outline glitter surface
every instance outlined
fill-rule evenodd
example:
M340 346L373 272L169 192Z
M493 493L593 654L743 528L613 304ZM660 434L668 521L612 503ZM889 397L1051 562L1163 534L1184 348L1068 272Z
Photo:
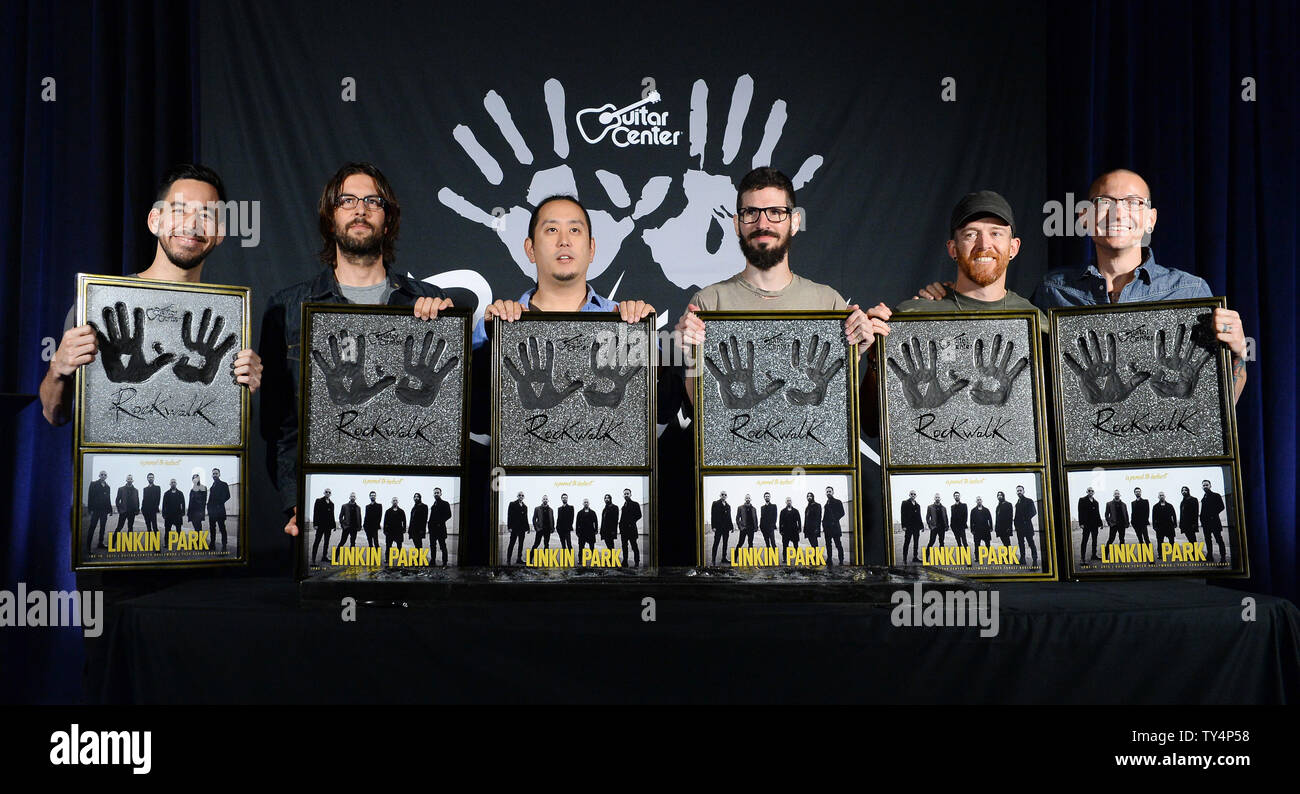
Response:
M888 465L924 465L974 463L1038 463L1033 369L1028 338L1030 327L1028 320L963 318L959 321L912 321L894 318L884 348L887 362L884 385L888 401ZM978 371L976 342L980 342L985 367L995 367L1000 376ZM938 386L925 372L933 364ZM933 342L937 363L933 360L929 345ZM955 391L962 380L969 383ZM1027 363L1016 373L1021 360Z
M856 446L848 419L849 380L848 353L840 320L783 319L779 320L714 320L710 320L701 364L702 462L704 466L755 466L852 465L850 450ZM813 361L825 382L819 385L809 375L809 354L814 335L818 336L818 351ZM753 367L749 368L749 345L753 346ZM793 360L797 342L799 365L797 369ZM824 360L820 357L829 342L829 350ZM723 397L729 387L730 399Z
M241 390L230 371L238 350L242 349L243 301L241 296L97 284L86 287L86 318L101 334L97 359L84 368L84 396L83 443L90 444L184 445L189 447L234 446L241 443ZM186 316L190 317L190 341L198 350L184 344L183 331ZM211 309L211 321L203 328L203 310ZM214 335L217 317L223 321L219 333ZM125 329L118 318L126 317Z
M305 458L308 464L365 464L393 466L459 466L462 460L463 382L467 356L464 346L464 316L440 317L430 321L388 314L315 312L312 316L309 396Z
M653 371L648 367L650 336L643 325L631 326L616 319L605 321L533 320L499 324L496 333L501 334L502 354L498 399L499 423L493 439L501 466L641 467L649 465L649 380ZM626 383L621 400L611 376L615 370ZM599 373L593 371L591 356L595 343ZM547 339L552 349L549 371Z
M1058 346L1082 368L1094 367L1087 377L1080 375L1064 357L1058 363L1066 461L1120 461L1215 456L1228 454L1221 404L1224 391L1214 353L1218 347L1205 321L1209 309L1177 307L1147 311L1064 315L1058 321ZM1187 367L1184 375L1158 361L1159 332L1164 330L1166 363L1173 365L1180 328L1187 329L1180 357ZM1112 360L1108 345L1113 337L1118 361ZM1080 349L1079 338L1087 340L1088 354ZM1096 335L1100 352L1093 346L1091 333ZM1111 368L1119 377L1103 374ZM1144 372L1151 376L1140 381Z

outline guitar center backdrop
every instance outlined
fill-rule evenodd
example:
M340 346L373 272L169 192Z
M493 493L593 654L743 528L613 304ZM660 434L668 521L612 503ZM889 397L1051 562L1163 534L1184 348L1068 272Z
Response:
M701 4L583 5L547 10L533 4L356 5L238 1L200 6L201 157L225 178L229 194L259 220L256 233L231 237L211 256L205 278L252 286L254 333L269 294L319 271L316 204L326 180L347 160L372 160L392 182L402 207L397 268L450 290L457 305L479 309L495 298L518 298L535 276L521 248L533 203L551 193L576 193L590 210L597 251L588 278L603 295L650 300L663 327L672 328L696 288L729 277L744 266L731 221L739 179L756 165L771 164L793 177L805 228L793 240L790 260L797 273L833 285L852 302L897 304L925 283L955 274L945 249L950 209L965 192L988 187L1003 192L1019 214L1023 248L1010 272L1010 287L1028 296L1046 268L1041 208L1046 181L1044 12L1037 3L1002 2L934 12L883 4L850 18L830 8L782 6L765 9ZM996 45L978 34L996 18Z

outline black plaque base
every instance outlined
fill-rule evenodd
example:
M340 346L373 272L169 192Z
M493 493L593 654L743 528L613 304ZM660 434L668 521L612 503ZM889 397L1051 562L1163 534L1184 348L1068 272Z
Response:
M886 567L837 567L824 569L754 568L659 568L637 572L621 569L462 568L404 569L347 568L315 575L300 582L299 593L303 604L337 607L343 597L350 597L367 606L417 606L450 601L485 600L491 601L596 600L621 597L771 602L833 602L889 605L893 592L918 584L937 589L984 589L988 585L928 568L909 569Z

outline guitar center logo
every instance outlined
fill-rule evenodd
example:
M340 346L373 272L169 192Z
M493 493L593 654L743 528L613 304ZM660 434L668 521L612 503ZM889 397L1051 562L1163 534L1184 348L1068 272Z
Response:
M587 143L594 145L607 138L619 148L631 146L676 146L683 131L668 129L669 111L652 111L648 106L659 103L661 98L657 90L650 88L640 100L618 109L614 103L607 103L599 107L580 110L574 118L580 134Z

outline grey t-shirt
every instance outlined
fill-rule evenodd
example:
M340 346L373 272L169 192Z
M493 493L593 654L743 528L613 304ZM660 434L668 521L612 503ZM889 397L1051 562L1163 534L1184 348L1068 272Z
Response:
M847 304L843 297L832 287L809 280L793 273L791 282L780 290L765 290L751 284L743 278L743 271L728 279L705 287L693 296L690 302L704 311L724 310L739 311L817 310L826 311L839 311L847 309Z
M339 284L339 288L343 296L349 301L356 304L371 305L385 305L393 290L388 280L386 279L377 284L364 287L356 287Z
M958 294L950 288L946 288L945 297L939 300L916 298L903 301L894 310L899 313L914 312L935 312L948 313L998 311L1003 310L1012 311L1035 310L1039 312L1040 331L1047 334L1050 330L1047 316L1027 299L1008 289L1004 298L996 301L983 301Z

